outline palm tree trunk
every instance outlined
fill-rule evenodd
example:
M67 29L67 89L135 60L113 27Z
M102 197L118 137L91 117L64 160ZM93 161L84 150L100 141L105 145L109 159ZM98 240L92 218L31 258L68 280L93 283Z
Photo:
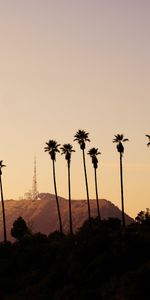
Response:
M85 178L86 188L87 196L88 210L89 223L91 226L91 215L90 208L89 193L88 186L87 173L86 168L85 157L85 153L83 148L82 152L83 150L83 160L84 168Z
M99 202L98 195L97 179L97 174L96 170L98 169L94 168L95 182L95 187L96 195L97 209L98 216L99 222L101 221L100 212Z
M121 197L122 211L122 224L124 228L125 226L125 222L124 207L124 200L123 185L123 176L122 161L122 155L120 152L120 175L121 189Z
M70 230L70 234L73 234L72 223L72 219L71 204L71 192L70 177L70 162L68 162L68 185L69 199L69 218Z
M60 229L61 234L63 232L62 228L62 224L60 210L58 198L57 193L56 181L55 170L55 162L56 161L52 160L53 164L53 172L54 186L55 191L56 201L58 213L59 222L60 228Z
M7 240L6 227L5 214L4 201L3 196L3 192L2 183L1 174L0 176L0 184L1 196L2 208L3 222L4 237L4 241L6 244Z

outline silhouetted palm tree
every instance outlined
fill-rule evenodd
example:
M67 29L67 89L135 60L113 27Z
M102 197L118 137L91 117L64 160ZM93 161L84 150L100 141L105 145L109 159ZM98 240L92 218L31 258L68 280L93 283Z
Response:
M147 144L148 148L150 145L150 135L146 135L146 136L148 139L149 140Z
M123 227L125 227L125 223L124 206L124 201L123 184L123 176L122 163L122 159L124 151L124 147L122 143L123 142L125 142L129 140L123 137L125 136L122 134L117 134L113 140L113 143L117 143L117 149L120 154L120 172L121 188L121 195L122 211L122 223Z
M90 208L89 193L88 184L87 175L86 166L85 155L86 141L90 142L90 139L88 138L89 134L90 133L88 133L83 130L78 130L74 137L75 137L74 141L77 141L79 143L80 147L81 151L82 149L83 159L84 171L85 177L86 189L87 195L88 211L89 223L91 223L91 215Z
M6 244L7 240L6 226L5 213L5 209L4 204L3 193L2 180L1 176L2 178L2 168L6 166L4 165L3 164L3 160L1 160L0 163L0 183L1 197L2 207L3 223L4 237L4 241Z
M68 185L69 201L69 219L70 229L70 233L73 234L72 218L71 205L71 191L70 176L70 172L71 156L72 152L75 152L75 150L73 150L73 146L70 144L65 144L61 147L62 153L60 153L65 155L65 159L67 160L68 170Z
M53 171L54 187L55 193L57 206L59 222L60 228L60 232L62 232L62 224L60 210L58 197L57 193L56 180L55 169L56 153L59 152L60 152L58 148L60 145L61 144L56 144L58 143L54 140L50 140L45 144L48 146L44 147L46 153L47 152L48 152L51 158L53 167Z
M97 206L97 210L99 222L101 221L100 210L99 204L98 193L97 178L97 174L98 162L97 155L101 154L98 150L98 148L93 148L95 147L91 148L88 152L88 156L89 154L90 156L91 157L94 170L95 184L96 198Z

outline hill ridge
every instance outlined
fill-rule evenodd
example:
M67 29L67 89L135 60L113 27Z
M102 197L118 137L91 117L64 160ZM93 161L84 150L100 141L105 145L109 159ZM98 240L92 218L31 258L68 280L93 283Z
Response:
M22 216L31 228L33 232L39 232L47 234L54 231L59 229L57 210L55 195L48 193L40 193L39 196L40 200L25 200L27 199L18 200L10 199L5 201L6 220L8 239L12 240L10 233L11 228L14 221L20 216ZM83 225L84 221L88 218L87 205L87 201L84 199L77 200L73 199L72 202L72 211L73 227L75 231ZM106 219L112 217L121 219L121 210L110 201L105 199L99 199L100 206L102 219ZM66 233L68 230L69 223L68 204L68 200L60 196L59 197L60 209L62 217L63 228ZM92 199L90 200L91 214L92 218L97 216L96 200ZM3 240L3 235L2 218L0 218L0 240ZM127 215L125 215L127 224L134 220ZM0 217L1 215L1 205L0 207Z

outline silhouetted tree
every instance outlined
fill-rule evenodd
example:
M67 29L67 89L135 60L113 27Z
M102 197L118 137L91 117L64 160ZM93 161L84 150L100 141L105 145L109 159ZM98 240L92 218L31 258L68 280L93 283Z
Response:
M71 191L70 176L70 172L71 156L72 152L75 152L75 150L73 150L73 146L70 144L65 144L61 147L62 153L63 154L65 155L65 159L67 160L68 170L68 185L69 201L69 219L70 229L70 233L73 234L72 218L71 205Z
M123 184L123 176L122 163L122 159L124 151L123 141L124 142L128 141L128 139L124 138L124 135L122 134L117 134L113 140L113 143L117 143L117 150L120 154L120 173L121 189L121 196L122 212L122 223L123 227L125 227L125 223L124 206L124 201Z
M149 140L147 144L148 148L150 145L150 135L145 135L148 139Z
M150 209L148 208L146 208L146 211L140 211L137 215L135 219L137 223L142 224L147 224L148 225L149 224L150 226Z
M15 239L20 240L26 236L30 235L31 233L31 232L28 227L24 219L21 216L15 220L13 224L13 227L11 229L11 233L12 237L17 238Z
M60 228L60 232L64 231L62 229L62 224L60 210L58 197L57 192L56 180L55 169L56 153L59 152L60 152L58 148L60 145L61 144L56 144L58 143L54 140L50 140L45 144L48 146L44 147L46 153L47 152L48 152L52 161L53 169L54 188L55 192L57 208L58 212L59 224Z
M88 133L83 130L78 130L74 137L75 137L74 141L77 141L79 143L80 147L81 151L82 149L83 159L84 171L85 177L86 189L87 195L88 211L89 223L91 223L91 216L90 207L89 194L88 183L86 167L85 154L86 143L87 141L90 142L90 139L88 138L89 134L90 133Z
M7 240L6 226L5 211L4 203L3 194L2 179L2 168L6 166L3 164L3 160L1 160L0 163L0 183L1 197L2 209L3 223L4 237L4 241L6 244Z
M97 174L98 162L97 155L101 154L98 150L98 148L93 148L95 147L91 148L88 152L88 156L89 154L90 156L91 157L94 170L95 184L96 199L97 205L97 209L98 217L99 221L101 221L100 210L99 204L98 191L97 178Z

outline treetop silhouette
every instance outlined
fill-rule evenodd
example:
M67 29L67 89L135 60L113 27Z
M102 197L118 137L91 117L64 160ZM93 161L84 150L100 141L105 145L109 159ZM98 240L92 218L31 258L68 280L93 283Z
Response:
M3 164L3 160L0 160L0 175L2 175L2 168L7 166Z
M148 148L150 145L150 135L145 135L148 139L149 140L147 144Z
M54 140L49 140L47 143L46 141L46 145L48 146L44 147L45 152L48 152L50 155L52 160L56 160L56 153L59 152L60 152L58 148L60 145L61 144L56 144L58 143Z
M90 155L90 156L92 160L93 167L96 168L98 167L98 162L97 155L100 155L102 153L98 151L98 148L94 148L94 147L90 149L87 154Z
M85 130L81 130L79 129L75 135L74 141L77 141L79 144L81 149L84 150L86 146L85 142L87 141L90 142L90 141L89 137L88 139L89 133L84 131Z
M118 134L113 136L115 136L114 140L113 138L113 143L117 143L117 147L116 145L118 151L122 156L124 152L124 147L122 142L125 142L130 140L126 138L125 139L123 134Z
M76 151L74 150L72 145L68 143L69 144L62 144L64 145L60 148L62 152L60 153L63 155L65 155L65 158L68 162L70 165L71 157L71 153Z

